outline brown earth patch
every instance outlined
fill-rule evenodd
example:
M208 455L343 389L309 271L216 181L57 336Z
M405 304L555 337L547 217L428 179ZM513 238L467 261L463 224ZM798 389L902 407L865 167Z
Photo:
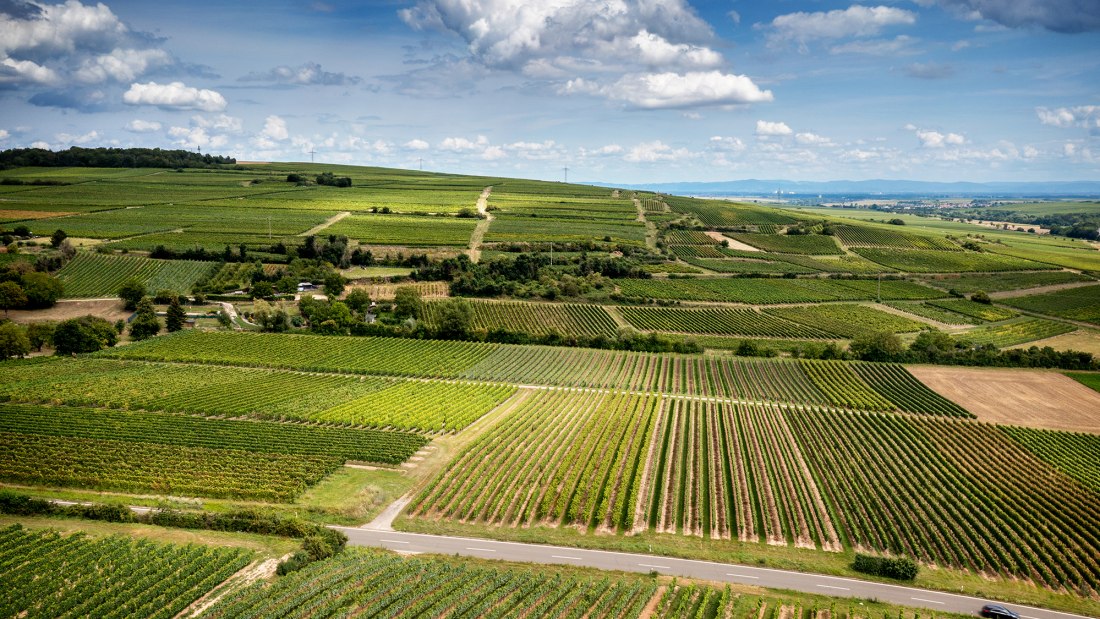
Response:
M761 249L726 236L720 232L714 231L706 231L706 234L717 241L727 241L730 249L753 252L758 252L765 253Z
M1057 372L1033 370L996 369L929 366L908 366L908 371L939 394L958 403L983 421L995 423L1058 430L1086 432L1100 434L1100 394Z
M25 210L8 210L0 209L0 220L11 221L37 219L41 219L59 217L78 214L74 212L35 211Z
M132 313L125 310L121 301L117 299L103 300L60 301L53 308L34 310L12 310L8 316L13 321L19 323L27 323L49 321L60 321L87 315L94 315L105 319L113 323L119 319L125 319Z

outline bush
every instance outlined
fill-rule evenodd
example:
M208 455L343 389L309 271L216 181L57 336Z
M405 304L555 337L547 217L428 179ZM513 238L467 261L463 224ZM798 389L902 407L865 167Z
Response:
M915 560L906 557L900 557L896 558L871 556L857 553L852 566L858 572L901 580L914 580L920 570Z

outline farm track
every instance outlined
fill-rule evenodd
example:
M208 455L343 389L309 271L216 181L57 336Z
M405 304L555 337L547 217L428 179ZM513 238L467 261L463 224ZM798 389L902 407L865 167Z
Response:
M296 236L305 237L317 234L343 219L351 215L351 212L346 211L337 214L331 217L324 222Z
M469 246L467 252L472 262L476 263L480 261L481 252L480 248L484 238L488 231L493 218L492 214L488 211L487 201L491 194L493 188L490 186L485 188L478 198L476 205L477 212L485 218L479 220L474 229L471 235Z
M1042 294L1064 290L1096 285L1097 281L1088 281L1086 282L1075 282L1021 289L989 293L988 296L994 300L1013 298Z
M642 222L646 229L646 246L652 250L657 250L658 231L656 225L645 217L646 212L640 200L635 197L632 201L638 213L636 221ZM613 197L618 197L617 195L613 194Z
M962 331L970 327L967 325L952 325L921 316L915 315L885 304L872 303L871 306L878 310L912 320L927 323L936 328L942 331L953 333Z

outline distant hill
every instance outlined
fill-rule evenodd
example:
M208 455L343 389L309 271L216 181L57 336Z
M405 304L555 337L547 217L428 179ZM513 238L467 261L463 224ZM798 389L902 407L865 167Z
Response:
M691 182L626 185L627 188L683 195L775 195L778 190L786 194L858 195L863 196L877 195L966 196L996 195L1001 196L1100 196L1100 181L1003 182L980 183L964 182L934 182L880 179L859 181L803 181L747 179L743 180L712 182Z

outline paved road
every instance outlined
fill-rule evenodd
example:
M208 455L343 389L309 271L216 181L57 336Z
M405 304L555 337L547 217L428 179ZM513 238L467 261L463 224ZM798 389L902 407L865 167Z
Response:
M647 573L653 571L668 575L800 591L841 597L874 598L881 601L944 612L975 614L987 600L965 596L861 580L737 565L636 554L485 540L480 539L429 535L348 527L336 527L348 536L350 545L380 547L402 552L459 555L519 562L573 565L603 569ZM1004 605L1020 613L1022 619L1052 619L1083 618L1078 615L1012 604Z

